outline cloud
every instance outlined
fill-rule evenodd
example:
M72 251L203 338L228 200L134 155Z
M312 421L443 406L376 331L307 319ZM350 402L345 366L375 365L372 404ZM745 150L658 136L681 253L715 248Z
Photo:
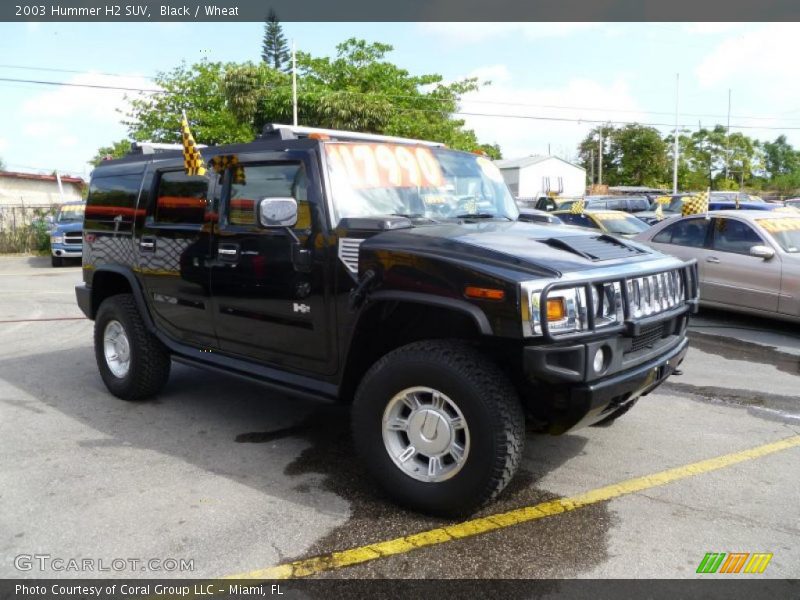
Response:
M127 76L112 76L93 73L85 73L76 76L66 82L73 85L52 89L35 96L23 104L22 111L24 115L48 118L64 118L82 114L91 114L96 121L118 122L120 118L119 110L124 110L127 106L126 95L130 97L139 96L138 92L128 90L155 89L154 82L144 77L135 75ZM127 89L105 89L101 87L75 87L76 85L93 86L107 86Z
M471 43L484 41L502 36L518 35L530 40L567 36L579 32L598 28L603 24L574 22L564 23L501 23L496 22L488 23L465 22L426 22L417 25L423 34L432 35L442 38L449 42Z
M468 78L476 78L481 82L492 82L493 84L510 82L512 76L507 66L502 64L497 64L488 66L480 67L474 70L467 75Z
M800 23L772 23L727 39L719 43L696 67L695 74L701 87L709 88L720 83L732 81L741 82L744 76L750 82L755 78L768 77L780 81L782 86L781 93L786 94L786 85L792 86L797 79L790 74L796 73L797 57L797 40L800 33Z
M698 22L696 23L689 23L684 26L684 29L687 33L695 35L715 35L730 32L742 28L744 24L729 22Z
M504 156L508 158L547 153L549 144L552 153L571 160L577 152L577 144L596 123L592 121L648 121L634 99L627 81L623 78L600 82L588 79L573 78L560 87L544 87L528 88L515 86L512 74L501 64L474 70L472 74L483 72L509 75L475 92L463 96L460 108L467 127L473 129L481 142L500 144Z
M0 152L7 150L10 145L8 141L9 140L3 139L5 138L0 138Z

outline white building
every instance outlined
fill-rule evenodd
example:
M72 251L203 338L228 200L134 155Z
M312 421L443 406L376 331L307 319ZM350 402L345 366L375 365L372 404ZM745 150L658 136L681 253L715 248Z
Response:
M61 176L61 181L63 192L63 198L55 175L43 175L5 171L0 171L0 206L13 207L48 207L65 202L80 201L82 190L86 183L82 178L67 176Z
M585 169L555 156L532 155L523 158L495 161L513 195L518 198L536 198L554 193L560 196L581 196L585 194L586 188L586 173Z

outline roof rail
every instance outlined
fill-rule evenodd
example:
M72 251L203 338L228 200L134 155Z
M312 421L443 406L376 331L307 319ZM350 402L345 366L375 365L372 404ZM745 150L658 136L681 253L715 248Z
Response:
M263 129L262 138L277 137L281 139L291 139L306 138L314 134L336 140L352 140L421 145L436 147L444 147L443 143L401 137L319 128L278 124L266 124Z
M132 142L129 154L153 154L170 151L183 151L183 144L140 142ZM196 147L201 148L207 147L206 145L196 144Z

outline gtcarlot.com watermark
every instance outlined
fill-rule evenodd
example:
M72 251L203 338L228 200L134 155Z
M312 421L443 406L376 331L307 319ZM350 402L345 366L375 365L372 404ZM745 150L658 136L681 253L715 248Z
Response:
M14 557L14 565L17 570L22 571L59 572L121 572L125 571L148 572L194 572L194 559L172 558L113 558L109 559L99 558L90 558L60 557L47 554L21 554Z

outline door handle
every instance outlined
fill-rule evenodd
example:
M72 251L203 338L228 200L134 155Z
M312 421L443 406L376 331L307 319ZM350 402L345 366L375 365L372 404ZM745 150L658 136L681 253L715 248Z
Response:
M140 239L139 246L141 251L146 252L154 252L156 247L156 239L153 237L144 237Z
M238 258L240 249L238 244L219 244L217 251L219 259L226 262L236 262Z
M707 257L706 260L706 262L715 264L719 264L720 262L720 260L716 257Z

